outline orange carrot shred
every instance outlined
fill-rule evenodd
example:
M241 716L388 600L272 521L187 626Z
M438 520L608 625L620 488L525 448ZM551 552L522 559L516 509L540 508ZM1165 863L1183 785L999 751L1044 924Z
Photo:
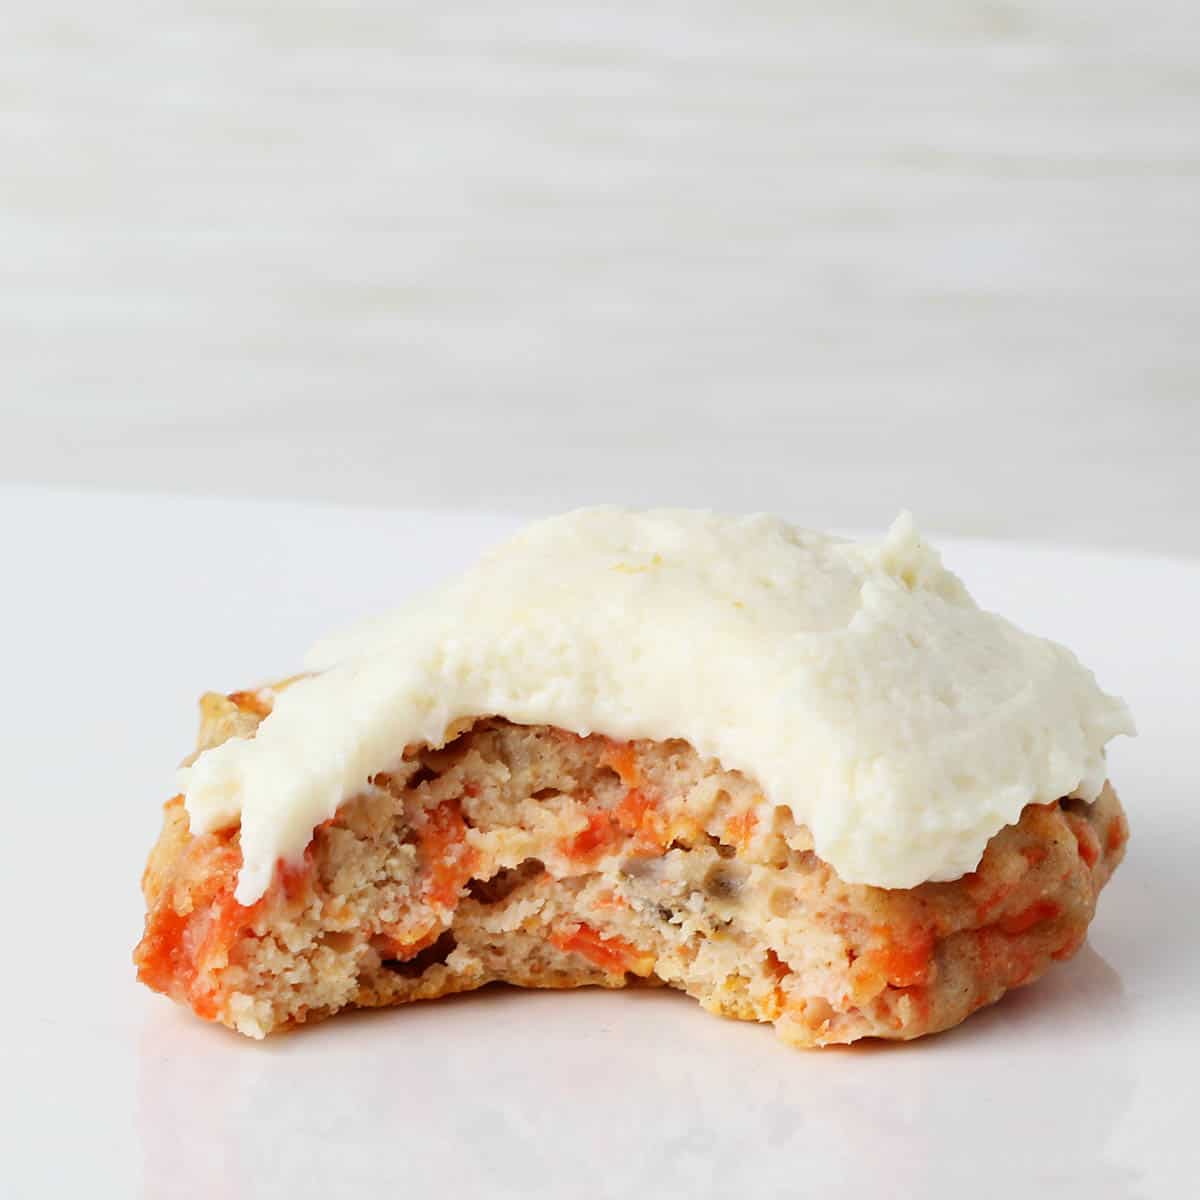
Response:
M614 742L604 753L602 761L616 771L622 783L629 788L637 788L642 781L636 754L630 742Z
M271 714L272 708L271 703L261 698L258 692L248 691L238 691L228 694L227 699L241 711L252 713L263 718Z
M891 928L885 928L886 943L883 948L872 952L870 957L885 974L891 987L903 988L923 984L927 981L934 945L934 936L932 930L920 929L898 936Z
M1118 815L1113 817L1108 827L1106 835L1106 851L1111 854L1119 850L1127 839L1128 834L1126 822L1122 816Z
M558 844L560 850L566 857L577 860L588 861L598 856L614 839L614 831L608 812L594 811L587 814L587 826L577 834L560 840Z
M1101 850L1098 836L1091 825L1086 819L1075 813L1066 813L1066 819L1076 839L1080 856L1089 869L1094 866L1100 856Z
M608 972L617 973L633 970L638 970L646 956L633 944L617 936L605 936L586 923L580 923L577 928L570 930L553 930L548 939L560 950L579 954Z
M725 826L725 832L731 843L739 848L744 849L748 844L758 822L757 813L752 809L748 809L728 819Z
M1021 853L1028 863L1030 867L1035 867L1039 865L1046 859L1048 852L1044 846L1035 844L1025 846L1021 849Z
M465 844L466 827L458 801L451 798L428 812L426 825L420 833L421 848L428 871L427 895L434 904L447 908L456 905L462 888L470 878L479 861L479 853Z
M997 922L997 929L1010 936L1021 934L1039 923L1056 918L1062 912L1056 902L1046 899L1042 899L1034 902L1024 909Z

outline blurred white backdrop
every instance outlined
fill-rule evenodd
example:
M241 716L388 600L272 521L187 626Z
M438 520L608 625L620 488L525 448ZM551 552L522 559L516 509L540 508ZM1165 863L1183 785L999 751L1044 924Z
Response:
M156 5L70 1L10 8L0 20L0 478L14 480L410 506L542 511L595 500L779 509L811 525L879 526L906 504L930 527L953 532L1200 553L1200 71L1194 6L1180 0L1039 0L864 2L398 4L194 0Z

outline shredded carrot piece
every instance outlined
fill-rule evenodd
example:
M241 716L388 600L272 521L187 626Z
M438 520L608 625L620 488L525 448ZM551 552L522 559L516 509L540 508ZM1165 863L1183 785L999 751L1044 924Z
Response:
M639 788L632 788L621 802L614 809L612 815L614 822L621 831L634 836L634 848L638 853L651 855L659 854L665 849L668 839L666 826L654 803Z
M741 849L746 848L757 825L758 820L757 813L752 809L748 809L743 812L732 817L725 823L725 833L731 844Z
M628 742L613 742L602 756L603 763L616 771L622 783L628 788L636 788L641 784L642 778L633 746Z
M997 922L997 929L1010 936L1021 934L1041 922L1053 919L1060 915L1061 910L1056 902L1046 899L1042 899L1034 902L1024 909Z
M227 699L237 707L240 711L249 712L263 718L271 714L272 704L264 699L255 691L237 691L227 695Z
M568 858L585 862L592 861L613 845L623 835L633 837L632 850L641 855L660 855L668 842L668 832L662 817L654 803L639 789L633 787L612 811L594 810L587 813L587 826L577 834L559 841L558 848Z
M1089 869L1093 867L1100 857L1101 849L1099 839L1094 829L1088 821L1076 813L1066 813L1065 817L1076 839L1080 856Z
M1113 817L1108 827L1106 835L1106 849L1109 854L1115 853L1124 844L1128 837L1128 829L1126 821L1120 814Z
M457 904L462 888L470 878L479 861L478 852L465 844L466 827L458 800L451 798L428 812L426 824L419 834L422 852L428 872L427 895L430 901L442 907L449 908Z
M777 980L781 980L791 973L791 969L777 954L774 950L769 948L766 954L766 962L769 973L773 975Z
M189 895L190 907L186 913L178 912L169 894L148 916L144 935L134 954L139 980L153 989L172 996L190 1005L199 1016L213 1021L219 1013L218 995L211 981L211 971L225 965L232 944L257 918L266 902L265 897L247 908L238 903L233 894L242 854L225 833L200 838L194 852L204 864L199 873L202 883Z
M886 977L889 985L899 988L911 987L926 983L931 965L935 939L932 929L915 929L901 933L886 925L879 930L885 941L883 948L872 951L867 957Z
M628 833L637 833L647 813L652 807L650 802L639 788L631 788L623 799L612 811L613 820L622 831Z
M592 811L587 814L587 826L577 834L559 841L558 848L568 858L585 861L589 861L599 856L614 839L615 833L609 813L601 811Z
M651 973L653 966L653 957L626 940L617 936L605 936L585 923L580 923L576 928L567 930L553 930L549 935L550 942L561 950L578 954L611 973L618 974L629 971L644 976Z
M990 895L978 903L976 912L978 921L983 922L990 918L990 914L1002 904L1016 888L1016 883L1008 883L999 885Z

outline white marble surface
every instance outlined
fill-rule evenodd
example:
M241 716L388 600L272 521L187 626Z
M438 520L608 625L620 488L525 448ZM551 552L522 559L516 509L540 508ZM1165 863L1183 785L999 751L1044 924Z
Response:
M1134 708L1142 736L1114 742L1109 761L1132 822L1129 856L1104 894L1085 949L1074 959L949 1033L907 1045L792 1052L763 1027L715 1019L679 993L524 993L502 990L335 1021L256 1044L202 1022L135 984L129 956L143 919L137 881L179 758L193 741L195 695L205 687L232 688L288 671L314 637L458 568L510 525L493 514L429 514L179 498L74 495L0 487L0 528L5 529L5 671L0 720L5 739L4 981L0 989L0 1196L111 1200L327 1200L335 1196L751 1199L802 1196L996 1200L1051 1196L1069 1200L1174 1200L1193 1194L1200 1158L1194 1127L1200 1093L1200 927L1194 919L1200 846L1194 683L1200 672L1200 563L952 540L943 549L980 599L1036 631L1065 640ZM1063 576L1092 599L1082 606Z
M544 510L600 498L779 509L813 525L879 526L907 504L934 529L1200 553L1200 78L1194 5L1186 0L922 0L854 3L446 3L195 0L160 3L53 1L6 8L0 36L0 478L411 505Z

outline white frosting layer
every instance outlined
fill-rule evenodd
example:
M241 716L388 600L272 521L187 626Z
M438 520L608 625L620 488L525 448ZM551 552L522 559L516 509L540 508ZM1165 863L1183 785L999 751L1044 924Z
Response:
M1105 780L1104 744L1134 727L1124 703L1104 693L1070 652L979 609L903 515L879 545L861 545L803 531L768 516L732 518L691 511L636 512L604 508L579 511L531 525L449 587L361 631L316 647L307 663L319 673L284 690L254 738L232 740L201 755L183 777L192 830L203 833L241 821L243 864L235 896L247 905L264 893L278 859L301 856L314 828L413 743L441 744L452 721L483 714L621 738L679 739L758 780L770 805L786 805L811 831L817 852L847 881L899 888L958 877L976 866L987 841L1028 804L1073 794L1093 799Z

